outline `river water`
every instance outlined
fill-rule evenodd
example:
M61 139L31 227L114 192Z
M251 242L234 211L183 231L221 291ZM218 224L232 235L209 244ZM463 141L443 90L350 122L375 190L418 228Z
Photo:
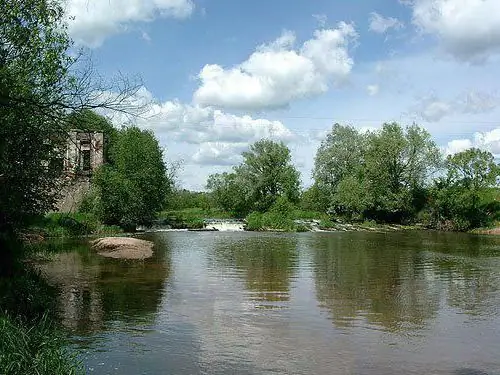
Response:
M446 374L464 375L500 374L500 238L481 236L427 232L367 233L325 233L279 234L275 233L165 232L141 236L156 243L155 257L142 263L105 259L93 254L85 244L65 243L63 250L39 266L49 281L60 288L59 303L63 322L89 373L96 374Z

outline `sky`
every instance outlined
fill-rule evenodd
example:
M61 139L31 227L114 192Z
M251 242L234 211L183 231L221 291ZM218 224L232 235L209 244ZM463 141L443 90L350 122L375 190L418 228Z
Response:
M241 154L252 143L264 137L285 142L292 151L293 161L301 172L303 187L310 185L315 153L323 138L336 122L364 130L377 129L385 122L396 121L405 126L416 123L427 129L445 154L455 153L471 147L479 147L500 156L500 0L133 0L65 0L68 30L77 47L82 48L90 55L100 75L110 78L119 73L132 77L141 76L143 85L134 98L138 103L149 103L147 112L133 121L141 128L153 130L165 151L166 160L182 165L178 171L178 186L203 191L209 174L227 171L242 161ZM111 118L117 127L126 120L120 115Z

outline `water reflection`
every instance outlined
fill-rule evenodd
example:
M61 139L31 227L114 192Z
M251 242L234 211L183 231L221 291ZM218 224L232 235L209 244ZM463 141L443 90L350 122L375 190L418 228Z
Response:
M457 241L457 234L454 242L450 235L433 233L415 232L398 235L366 233L340 233L336 235L315 236L311 243L313 254L317 298L321 306L327 308L335 325L339 327L348 327L365 322L379 326L390 331L400 331L405 332L424 327L429 319L436 317L444 293L450 306L459 308L468 313L487 313L486 309L497 305L487 300L498 297L492 293L498 290L498 274L489 267L481 267L475 258L483 254L491 255L498 251L498 246L493 246L493 242L483 241L473 236L465 236L466 242Z
M250 295L250 299L256 302L263 302L259 307L271 308L284 306L278 302L287 302L290 297L290 283L297 266L297 241L296 237L273 234L263 234L259 236L248 237L234 241L228 240L217 242L215 246L215 258L220 266L237 270L239 275L245 281L245 285Z
M155 258L142 263L117 261L98 257L85 246L65 245L65 251L40 266L52 281L62 287L60 302L65 324L81 336L86 353L85 364L96 374L118 373L123 374L297 374L494 374L500 367L497 351L500 344L500 239L433 233L316 233L294 234L248 233L158 233L150 236L157 243Z
M37 266L46 277L48 281L59 288L59 305L62 324L77 334L88 334L109 328L118 321L124 324L135 323L149 323L153 321L163 296L165 283L169 276L170 268L169 249L165 239L155 238L156 247L161 250L155 252L154 258L141 262L136 262L104 258L96 255L89 247L86 241L67 243L51 243L48 247L58 247L63 246L66 252L55 252L50 257L50 261L42 262Z

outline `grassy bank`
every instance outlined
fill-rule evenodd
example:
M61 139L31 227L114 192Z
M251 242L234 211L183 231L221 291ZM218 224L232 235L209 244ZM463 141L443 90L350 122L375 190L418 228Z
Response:
M84 374L83 368L77 360L74 354L67 350L65 338L58 326L56 308L56 290L45 282L43 278L29 265L22 261L22 257L19 252L9 267L3 267L9 272L0 274L0 374L4 375L31 374L45 375ZM11 250L4 241L1 250L6 251Z
M117 226L111 226L102 224L93 214L76 212L78 213L51 213L37 220L30 228L28 233L37 235L43 238L66 237L93 235L107 235L123 233L123 230Z

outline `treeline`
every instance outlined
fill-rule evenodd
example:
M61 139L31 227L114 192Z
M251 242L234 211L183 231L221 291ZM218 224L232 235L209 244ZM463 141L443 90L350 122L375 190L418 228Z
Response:
M269 140L262 140L250 146L250 150L242 154L244 161L230 172L210 176L207 185L210 200L217 207L237 217L247 217L250 227L257 229L263 227L276 227L280 229L290 229L294 218L298 218L297 210L317 212L321 216L326 214L333 221L355 222L374 221L381 223L413 224L419 223L431 228L461 231L492 225L499 218L500 208L498 184L500 170L491 153L477 149L470 149L454 155L444 157L428 132L415 124L405 128L396 123L386 123L379 131L361 132L350 126L335 125L322 142L316 154L312 186L301 192L299 173L292 163L289 149L282 143Z

